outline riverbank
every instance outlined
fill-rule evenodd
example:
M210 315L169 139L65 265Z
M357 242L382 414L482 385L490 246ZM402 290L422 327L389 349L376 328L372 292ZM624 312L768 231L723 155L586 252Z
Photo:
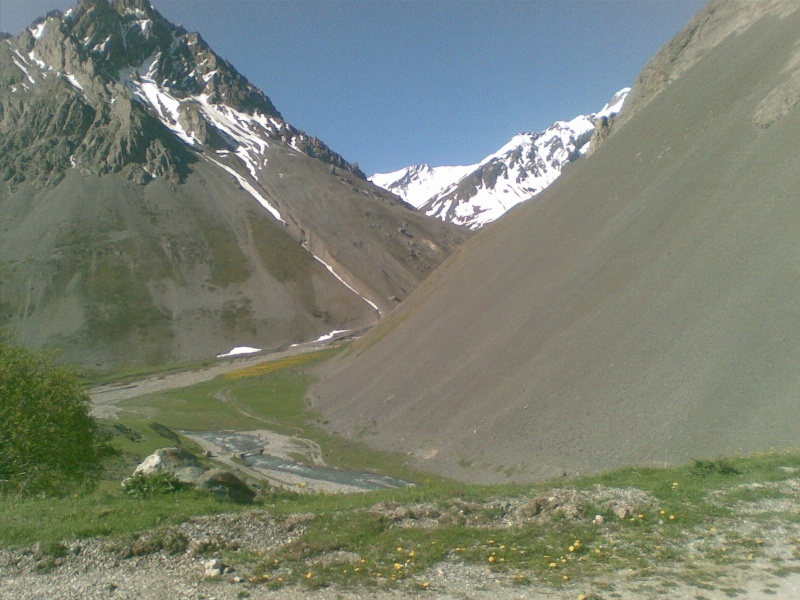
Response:
M316 442L295 436L288 436L267 430L233 432L195 432L183 431L179 433L198 444L211 459L230 469L273 486L302 493L351 493L406 486L408 482L395 478L374 474L330 467L324 460L322 450Z

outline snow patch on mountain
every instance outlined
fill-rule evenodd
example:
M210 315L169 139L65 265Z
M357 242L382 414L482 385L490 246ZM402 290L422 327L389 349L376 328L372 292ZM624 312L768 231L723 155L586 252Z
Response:
M619 91L614 96L595 116L595 120L604 117L608 118L620 112L629 93L632 88L626 87Z
M15 65L23 72L30 83L35 84L36 82L31 75L26 66L23 65L23 63L27 64L27 62L22 56L15 48L14 52L16 56L12 59Z
M261 204L275 219L286 225L286 221L282 218L280 213L269 201L265 199L247 179L238 173L232 168L212 158L210 155L206 154L204 158L226 171L236 180L239 185Z
M44 31L47 25L47 21L44 21L34 26L29 29L32 35L36 40L40 40L44 35Z
M70 84L78 90L83 92L85 91L83 87L74 75L70 73L65 73L65 76Z
M380 308L372 301L367 298L352 286L329 264L317 255L315 254L304 244L304 246L309 253L320 263L339 281L348 289L358 296L374 310L375 310L380 317L383 314Z
M179 113L181 101L170 93L156 82L157 68L162 53L157 52L137 67L122 69L119 78L120 82L130 90L135 98L151 107L161 122L187 144L193 147L199 145L199 141L179 124Z
M200 104L207 119L220 131L224 132L230 139L236 148L235 153L245 166L253 178L257 178L259 173L266 164L265 152L269 146L266 140L272 132L276 130L273 119L257 112L251 115L243 113L225 105L218 105L211 103L209 95L201 95L192 99Z
M427 200L475 169L478 165L430 167L427 163L406 168L390 173L373 175L370 179L371 182L400 196L408 203L419 209Z
M247 346L242 346L238 347L234 347L229 351L225 353L216 355L217 358L223 358L261 352L261 349Z
M623 88L599 112L588 115L580 115L569 121L558 121L541 133L521 133L513 137L508 143L476 165L437 167L422 165L413 166L390 173L372 175L370 181L396 194L409 204L431 216L475 229L479 228L499 218L513 207L531 198L553 183L565 166L587 153L597 120L615 115L622 107L631 88Z

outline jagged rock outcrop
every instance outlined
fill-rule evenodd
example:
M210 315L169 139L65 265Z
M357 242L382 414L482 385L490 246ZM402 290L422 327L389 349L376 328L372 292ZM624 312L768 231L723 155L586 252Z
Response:
M56 184L69 162L88 172L99 175L119 171L131 164L137 164L152 177L166 176L179 181L186 177L192 157L180 144L164 144L163 125L134 101L146 86L158 103L175 102L177 114L163 115L170 107L160 105L159 115L176 121L175 126L194 133L200 145L210 142L207 121L193 97L202 96L207 105L222 105L247 114L256 113L274 122L262 132L268 137L296 145L303 152L363 178L363 173L321 142L286 124L269 98L253 86L226 61L215 55L198 33L191 34L166 22L148 3L135 0L83 0L67 14L54 11L24 31L0 51L7 54L3 62L19 66L2 81L18 91L35 83L55 82L54 95L37 94L39 105L25 107L24 116L19 102L6 101L2 109L7 116L1 130L7 142L3 156L14 164L0 164L0 180L16 182L24 179L35 185ZM44 154L44 160L35 161L17 156L16 150L29 147L23 137L14 138L15 131L37 138L36 155ZM19 124L30 114L42 115L49 112L74 115L75 122L61 118L54 122ZM74 89L65 91L73 96L65 108L58 80L68 79ZM216 135L214 148L226 148L224 136ZM134 94L121 93L126 85ZM141 170L132 170L140 181Z
M649 60L637 78L624 108L617 119L611 123L612 127L603 134L599 134L599 141L611 135L684 73L690 69L710 51L729 35L738 35L765 17L780 18L790 14L798 7L793 0L710 0L704 9L699 13L671 40ZM754 120L762 126L772 121L774 109L761 107L754 116ZM777 105L784 104L785 97L795 97L795 92L775 92L780 97L771 99ZM779 114L783 108L777 108Z

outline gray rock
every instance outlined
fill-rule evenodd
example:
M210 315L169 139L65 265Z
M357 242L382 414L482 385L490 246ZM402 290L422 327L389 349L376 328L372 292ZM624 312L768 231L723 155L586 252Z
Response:
M411 510L407 507L392 501L384 501L372 506L366 513L371 516L383 519L389 523L394 523L413 516Z
M221 497L237 503L251 503L257 494L231 471L216 469L208 469L191 453L181 448L159 448L135 468L134 475L148 476L162 472L171 473L178 481L205 489Z
M225 569L225 565L221 560L217 558L213 558L208 560L204 562L204 577L220 577L224 573Z
M255 497L256 493L232 472L226 470L212 469L204 473L196 483L197 486L205 489L217 495L236 503L251 503Z
M207 470L192 453L180 448L163 448L157 450L136 467L134 475L140 474L146 476L161 472L168 472L174 475L181 482L195 485Z

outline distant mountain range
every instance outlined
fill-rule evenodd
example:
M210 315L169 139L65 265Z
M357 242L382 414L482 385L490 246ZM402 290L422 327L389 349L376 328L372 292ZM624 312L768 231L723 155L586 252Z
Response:
M567 165L587 153L597 123L606 121L621 110L631 88L623 88L597 113L579 116L569 121L558 121L542 133L522 133L515 136L499 150L475 165L431 167L427 164L411 166L394 172L370 176L370 181L395 194L422 212L442 220L477 229L497 219L513 207L539 193L553 182Z
M238 346L273 348L371 324L413 289L469 235L469 231L429 219L366 180L357 165L349 162L322 142L287 123L268 97L208 46L202 37L166 21L147 0L81 0L67 13L52 12L0 45L0 325L28 346L57 345L74 361L95 365L123 362L160 362L210 356Z

